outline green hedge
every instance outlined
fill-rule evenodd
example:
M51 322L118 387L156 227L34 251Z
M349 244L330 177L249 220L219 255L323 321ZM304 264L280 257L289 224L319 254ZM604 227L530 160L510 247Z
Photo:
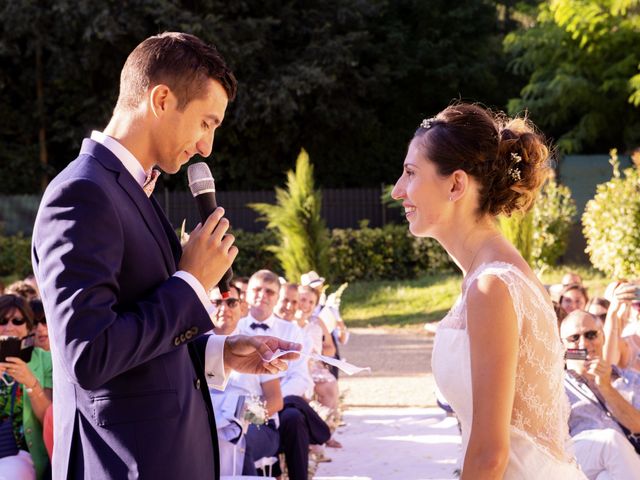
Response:
M334 282L361 280L380 280L409 279L425 273L433 273L453 270L453 265L445 251L433 239L419 239L412 236L405 225L388 225L382 228L334 229L330 232L331 241L329 272L325 274ZM248 276L262 268L267 268L281 274L282 270L274 254L265 248L270 245L275 245L277 241L274 233L270 229L257 233L252 233L235 230L236 243L240 252L234 263L234 273L239 276ZM22 237L0 237L0 277L15 274L24 277L31 272L29 240Z
M610 181L597 185L597 194L587 204L582 218L583 232L587 242L586 251L589 255L592 264L611 278L617 279L624 278L634 279L640 277L640 171L636 165L621 172L616 150L611 150L611 162L613 166L613 175Z
M412 236L405 225L388 225L382 228L334 229L331 233L330 264L329 277L338 282L358 280L405 279L413 278L422 273L433 273L452 269L452 264L446 252L432 239L419 239Z
M249 276L261 269L268 269L280 274L282 270L274 253L267 250L266 247L272 245L276 245L277 241L275 233L270 230L266 230L256 233L245 232L240 230L235 230L232 232L236 239L235 244L239 248L239 253L233 265L234 275L239 276Z
M22 279L31 273L30 239L19 235L18 236L0 237L0 277L16 275Z

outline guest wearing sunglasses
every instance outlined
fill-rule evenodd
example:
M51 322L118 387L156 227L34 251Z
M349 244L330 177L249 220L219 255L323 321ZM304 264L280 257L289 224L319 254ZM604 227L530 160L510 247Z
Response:
M602 321L592 314L581 310L574 310L562 321L560 330L563 343L567 349L586 349L586 360L567 359L564 383L571 407L569 422L570 433L573 438L576 457L582 469L588 478L636 478L640 469L640 458L626 434L640 434L640 373L614 367L603 358L603 347L605 340Z
M255 462L264 457L272 457L277 455L280 441L278 430L278 411L283 408L283 399L278 375L253 375L243 374L233 371L229 376L228 382L224 391L209 388L215 413L220 453L220 475L233 475L240 472L244 475L256 475ZM231 285L228 298L223 300L217 288L212 291L212 301L217 307L214 323L214 333L221 335L232 335L237 333L237 326L241 316L240 290ZM252 398L263 400L267 418L266 424L257 427L254 423L249 424L242 418L237 418L239 401L249 404ZM244 461L241 454L233 451L240 442L245 444ZM234 458L238 459L241 465L236 465L234 470Z
M13 432L19 451L17 455L0 458L0 478L9 478L19 480L41 478L48 467L49 460L42 436L42 421L47 408L51 405L52 391L52 365L50 353L35 347L28 363L17 357L8 356L4 362L0 362L0 419L5 422L11 415L11 405L13 396ZM16 295L1 295L0 300L0 336L9 336L23 338L27 336L33 328L33 313L26 300Z
M40 348L46 351L50 351L50 348L47 324L43 305L41 300L37 299L32 299L29 303L34 315L35 333L35 346Z

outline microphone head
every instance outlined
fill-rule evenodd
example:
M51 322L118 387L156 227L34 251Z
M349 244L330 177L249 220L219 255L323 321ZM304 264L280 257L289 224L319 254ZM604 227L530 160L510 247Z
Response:
M198 162L188 166L188 182L192 195L195 197L201 194L215 192L215 183L208 165L203 162Z

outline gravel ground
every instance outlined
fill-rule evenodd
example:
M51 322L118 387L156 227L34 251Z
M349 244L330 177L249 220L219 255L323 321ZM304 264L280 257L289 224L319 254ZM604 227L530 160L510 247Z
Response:
M387 407L392 406L415 407L427 407L436 405L433 380L430 361L433 344L433 336L421 327L402 328L404 329L380 328L352 329L348 344L340 347L341 356L349 362L362 367L369 366L372 370L371 375L365 372L351 377L341 374L339 380L340 390L344 396L344 407Z

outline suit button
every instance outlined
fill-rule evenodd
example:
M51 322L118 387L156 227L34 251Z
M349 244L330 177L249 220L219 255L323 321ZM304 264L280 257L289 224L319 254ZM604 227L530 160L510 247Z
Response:
M200 388L200 383L201 383L199 378L196 378L194 381L194 386L198 391Z
M185 334L185 338L188 340L190 340L192 338L193 334L191 330L188 330Z
M185 340L185 336L184 333L180 335L180 341L181 343L185 342L186 338Z
M193 326L190 330L194 336L199 332L199 331L198 327Z
M180 344L180 339L177 335L174 339L174 345L177 346Z

